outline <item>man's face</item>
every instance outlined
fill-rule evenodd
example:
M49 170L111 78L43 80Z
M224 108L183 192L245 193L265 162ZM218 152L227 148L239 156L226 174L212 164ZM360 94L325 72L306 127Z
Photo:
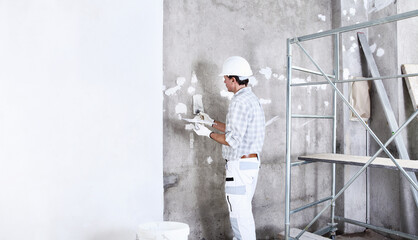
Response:
M234 78L228 78L228 76L224 76L224 82L228 91L231 92L233 92L233 88Z

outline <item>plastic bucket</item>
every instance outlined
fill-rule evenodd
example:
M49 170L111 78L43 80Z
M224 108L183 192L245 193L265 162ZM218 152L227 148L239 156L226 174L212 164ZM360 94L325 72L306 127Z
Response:
M166 221L162 222L151 222L140 225L138 231L138 239L141 240L187 240L190 232L189 226L187 224L178 222L171 222Z

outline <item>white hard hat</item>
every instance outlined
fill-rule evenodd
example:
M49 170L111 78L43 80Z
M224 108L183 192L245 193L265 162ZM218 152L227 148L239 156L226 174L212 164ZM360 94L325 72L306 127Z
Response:
M225 60L224 64L223 65L222 71L219 75L219 76L223 76L227 75L228 76L233 75L241 77L245 77L247 78L253 75L253 73L249 64L245 59L239 56L232 56Z

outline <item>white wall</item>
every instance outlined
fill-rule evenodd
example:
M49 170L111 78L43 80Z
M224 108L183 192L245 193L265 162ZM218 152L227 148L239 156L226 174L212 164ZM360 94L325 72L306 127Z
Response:
M78 239L135 239L136 225L151 220L163 220L162 145L162 40L163 11L162 1L108 0L6 0L0 2L0 239L15 240Z

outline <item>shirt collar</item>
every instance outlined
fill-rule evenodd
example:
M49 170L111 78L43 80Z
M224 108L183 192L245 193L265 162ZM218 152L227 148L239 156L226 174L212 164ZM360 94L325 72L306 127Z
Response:
M239 91L234 94L234 97L249 91L251 91L251 87L245 87L239 90Z

